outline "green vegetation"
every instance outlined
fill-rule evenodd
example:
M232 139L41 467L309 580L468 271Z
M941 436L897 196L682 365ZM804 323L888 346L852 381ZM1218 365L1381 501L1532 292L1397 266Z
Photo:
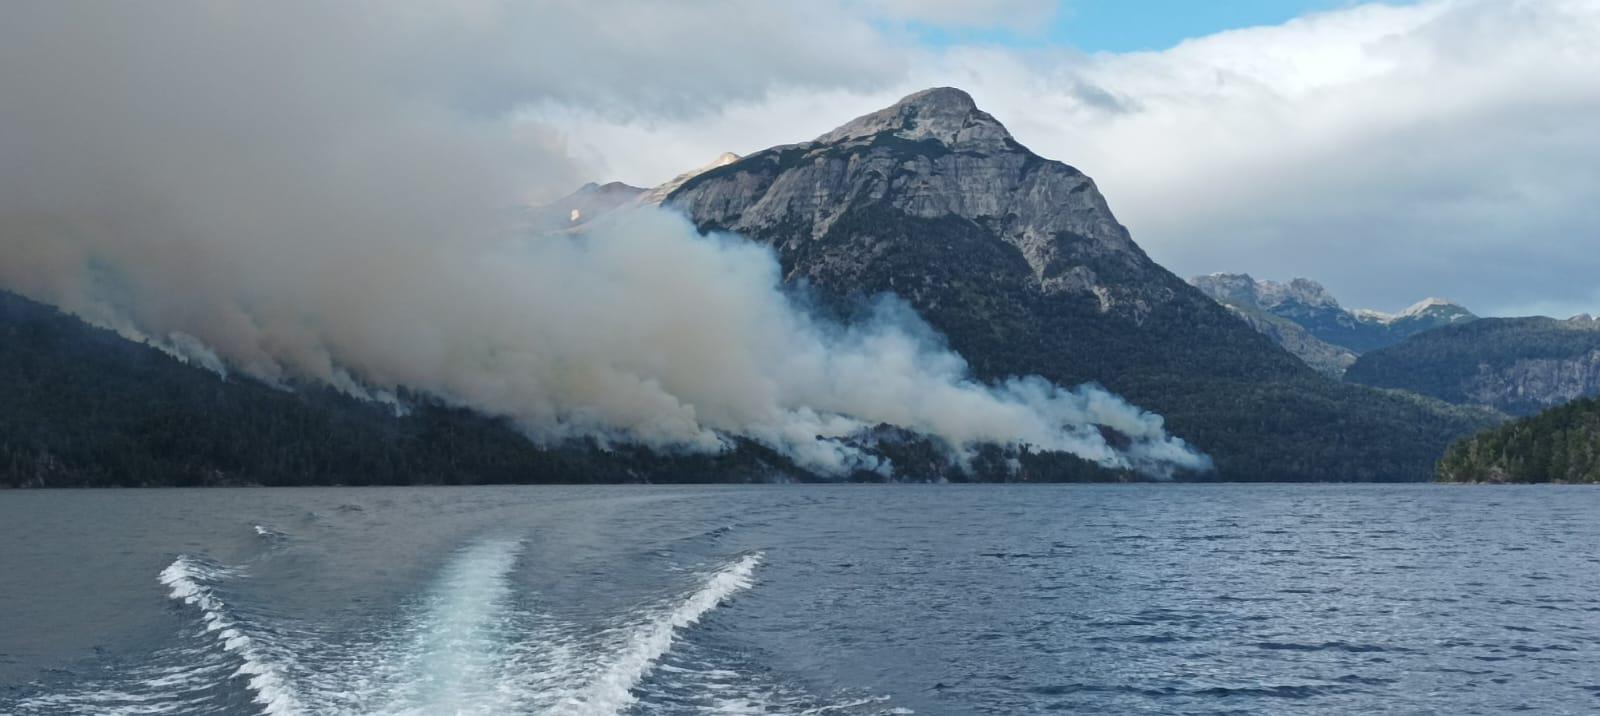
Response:
M40 304L0 291L0 487L557 483L630 482L732 482L819 479L768 448L744 440L721 454L665 454L623 444L605 449L581 442L541 449L504 422L414 395L402 396L412 410L402 417L383 405L362 402L320 387L302 386L292 392L233 375L227 380ZM873 448L893 462L901 479L1084 481L1125 480L1134 477L1061 454L1022 454L1015 474L998 450L983 451L967 473L950 464L938 446L912 436L883 434ZM854 480L882 480L876 473L861 473Z
M1548 483L1600 483L1600 398L1590 398L1573 402L1462 440L1452 445L1437 466L1436 478L1443 482Z
M1527 415L1580 396L1600 391L1600 322L1582 318L1567 320L1534 317L1526 318L1488 318L1420 333L1399 344L1362 355L1347 371L1345 380L1371 386L1408 390L1452 403L1485 405L1513 415Z

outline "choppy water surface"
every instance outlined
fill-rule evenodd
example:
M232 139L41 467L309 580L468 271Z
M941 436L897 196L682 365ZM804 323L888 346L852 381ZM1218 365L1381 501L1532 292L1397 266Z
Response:
M1600 705L1600 490L1562 487L1306 486L1149 486L506 487L0 493L0 713L547 714L1405 713L1410 714L1592 713Z

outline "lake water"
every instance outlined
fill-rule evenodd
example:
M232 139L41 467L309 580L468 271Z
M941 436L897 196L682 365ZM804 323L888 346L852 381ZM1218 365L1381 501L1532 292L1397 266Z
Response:
M0 492L0 713L813 714L1414 714L1592 713L1600 711L1600 490L1577 487L1447 487L1420 485L556 487L163 490Z

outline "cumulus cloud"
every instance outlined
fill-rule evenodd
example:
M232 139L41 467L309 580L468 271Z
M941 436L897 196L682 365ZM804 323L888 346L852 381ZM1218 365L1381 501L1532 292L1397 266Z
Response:
M1304 274L1321 280L1349 304L1394 310L1424 295L1446 295L1484 313L1597 311L1593 277L1600 274L1600 202L1600 136L1590 126L1600 107L1600 3L1595 0L1433 0L1405 6L1371 4L1309 15L1278 26L1242 29L1194 39L1164 51L1119 54L981 46L905 50L917 59L901 79L878 90L785 88L759 101L737 101L691 123L647 125L594 121L568 127L580 155L601 157L619 178L650 182L725 150L740 151L809 138L826 130L825 123L882 106L908 90L935 85L961 85L1036 152L1074 164L1096 178L1118 215L1153 257L1182 275L1236 270L1279 279Z
M892 469L854 441L882 422L934 437L958 460L979 443L1070 452L1101 464L1158 474L1206 466L1206 459L1163 431L1162 420L1095 388L1068 390L1033 377L982 385L907 307L885 297L871 319L848 327L814 320L785 295L771 252L733 237L702 237L681 216L646 207L593 224L586 235L525 236L514 230L527 200L572 186L581 174L558 131L529 119L529 106L573 107L620 122L702 116L704 103L765 96L767 82L802 89L880 48L844 35L798 31L768 41L750 38L758 19L807 20L805 8L705 4L685 18L619 3L467 4L179 3L144 5L64 2L23 6L0 29L0 246L0 284L154 343L201 365L281 383L316 380L371 399L392 400L402 386L511 420L541 442L586 437L689 450L721 450L732 436L758 440L825 474ZM746 67L696 75L758 45L805 66L792 72Z

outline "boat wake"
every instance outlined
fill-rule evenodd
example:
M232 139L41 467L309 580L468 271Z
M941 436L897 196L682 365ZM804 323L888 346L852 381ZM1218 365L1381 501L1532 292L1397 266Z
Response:
M229 586L249 580L246 570L182 555L158 575L170 598L197 619L197 628L183 636L183 647L152 655L147 666L72 691L34 696L17 705L22 714L72 713L141 714L203 713L432 715L437 714L547 714L551 716L595 716L632 713L904 713L881 709L853 709L869 701L793 709L803 701L778 694L776 685L758 686L759 677L742 678L729 661L707 658L699 645L689 645L694 656L667 665L664 660L711 611L754 585L762 554L745 554L719 566L702 569L691 587L593 625L582 626L557 620L539 608L538 595L519 592L513 577L525 545L517 539L493 538L474 541L454 553L427 590L386 624L337 635L292 626L287 620L243 613L229 601Z

